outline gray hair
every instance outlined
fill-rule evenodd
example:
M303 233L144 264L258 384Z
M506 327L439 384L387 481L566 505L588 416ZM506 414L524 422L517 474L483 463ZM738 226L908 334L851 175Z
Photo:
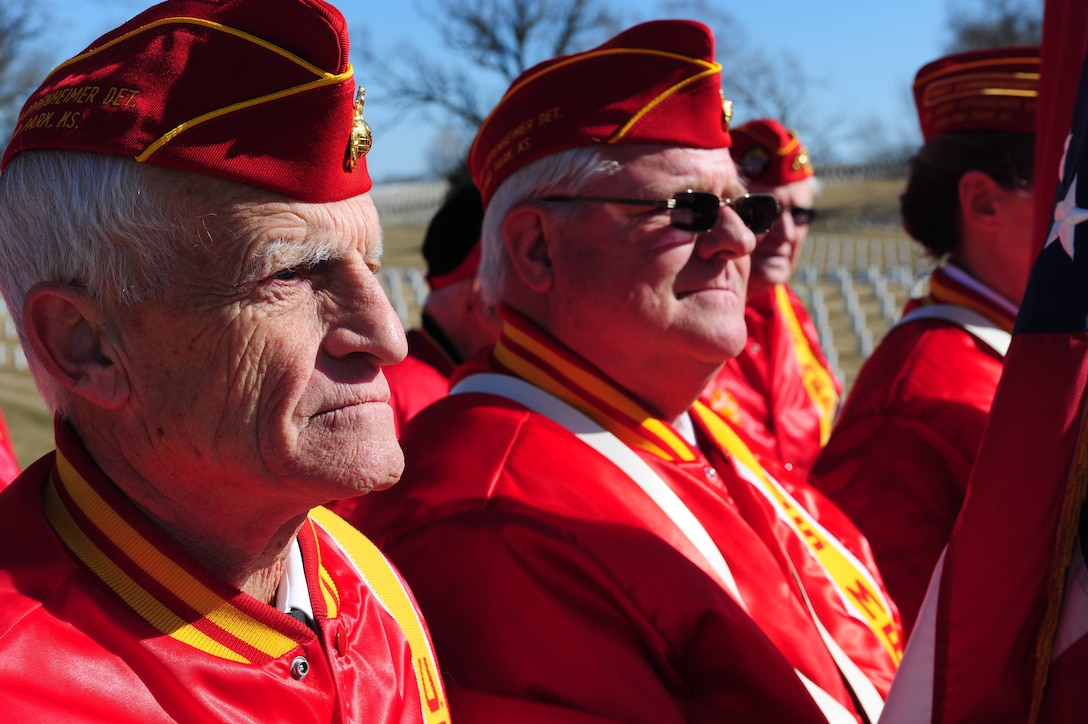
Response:
M615 174L621 170L621 165L608 157L606 148L601 146L588 146L562 151L542 158L516 171L503 181L491 198L485 213L481 234L481 259L478 275L481 297L486 304L497 304L501 299L506 287L509 262L503 239L502 227L508 213L518 204L552 194L574 194L599 177Z
M165 295L184 246L179 241L193 231L184 214L178 214L167 184L162 183L162 175L171 172L145 167L128 158L66 151L35 151L18 154L0 176L0 289L24 349L32 374L47 405L54 414L66 414L69 395L42 367L26 341L22 315L25 296L36 283L50 281L82 286L100 304L118 309Z

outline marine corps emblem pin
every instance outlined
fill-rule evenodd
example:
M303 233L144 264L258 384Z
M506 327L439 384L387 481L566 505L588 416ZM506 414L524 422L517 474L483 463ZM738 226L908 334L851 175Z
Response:
M348 150L348 169L353 171L360 156L365 156L372 147L373 137L369 124L364 120L363 111L365 100L365 88L359 87L357 90L354 111L354 116Z

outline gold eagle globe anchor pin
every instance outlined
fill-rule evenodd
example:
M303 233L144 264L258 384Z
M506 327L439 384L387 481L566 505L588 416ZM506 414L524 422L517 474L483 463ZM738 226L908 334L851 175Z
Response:
M365 88L359 86L356 95L351 135L348 150L348 170L353 171L360 156L366 156L372 146L373 140L372 131L368 123L364 120L363 111L365 100Z

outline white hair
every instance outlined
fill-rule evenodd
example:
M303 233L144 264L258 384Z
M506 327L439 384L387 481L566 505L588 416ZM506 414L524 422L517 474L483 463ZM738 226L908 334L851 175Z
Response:
M505 291L509 261L503 241L503 223L508 213L518 204L553 194L575 194L597 178L618 173L623 166L608 157L606 148L601 146L588 146L558 152L538 160L516 171L503 181L488 203L481 231L481 259L478 274L481 297L486 304L498 304Z
M99 154L47 150L19 153L0 176L0 289L24 349L32 374L47 405L54 414L66 414L69 395L42 367L26 341L22 308L27 293L36 283L50 281L84 287L94 300L108 307L121 308L166 294L183 247L180 241L194 229L184 214L177 213L177 197L162 180L172 172L135 163L132 159Z

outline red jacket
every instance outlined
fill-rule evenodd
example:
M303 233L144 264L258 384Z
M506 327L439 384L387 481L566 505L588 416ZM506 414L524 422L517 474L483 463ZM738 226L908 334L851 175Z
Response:
M553 421L514 402L490 394L458 393L431 406L412 421L402 439L408 465L403 480L391 490L363 498L352 521L375 539L406 574L428 618L450 687L456 721L533 721L541 706L558 722L577 714L627 722L825 721L795 670L814 682L848 710L852 701L799 593L790 569L796 569L821 619L882 695L887 690L899 653L887 650L860 615L847 611L849 595L834 586L787 516L738 473L721 440L732 434L719 417L700 405L691 414L702 453L687 444L671 426L640 411L630 418L608 417L621 410L642 410L640 404L526 320L507 313L506 324L518 328L518 346L509 345L505 332L485 366L469 363L458 376L516 366L533 384L543 385L611 430L651 467L701 523L727 562L743 600L738 601L718 584L675 523L612 462ZM868 563L866 545L843 515L802 482L785 483L798 508L792 512L805 530L831 548ZM874 612L887 601L874 577L863 562L852 580ZM573 369L573 377L545 381L540 374ZM894 609L887 603L891 639L899 634Z
M91 461L70 429L57 425L58 452L43 457L0 495L0 526L7 542L0 548L0 698L5 718L12 721L115 722L448 722L448 712L424 627L401 580L371 545L342 520L318 508L305 523L298 538L313 611L320 633L282 612L235 589L198 564L136 510Z
M787 285L778 285L766 294L750 298L745 311L748 339L743 351L725 365L703 394L704 402L740 429L761 453L779 461L799 476L805 476L828 437L842 389L822 351L815 328L802 303Z
M425 327L407 331L408 356L399 363L382 369L388 381L391 395L390 403L393 408L398 433L415 414L434 401L448 394L450 378L457 364L441 339L441 332L434 323L425 318Z
M871 544L878 565L909 634L939 555L944 548L961 505L1003 365L1002 356L956 323L939 319L923 319L893 327L862 367L841 412L829 442L813 469L811 481L851 517ZM907 312L924 305L954 303L982 314L1009 330L1014 322L1010 312L973 291L960 271L948 268L933 273L928 296L910 302Z

